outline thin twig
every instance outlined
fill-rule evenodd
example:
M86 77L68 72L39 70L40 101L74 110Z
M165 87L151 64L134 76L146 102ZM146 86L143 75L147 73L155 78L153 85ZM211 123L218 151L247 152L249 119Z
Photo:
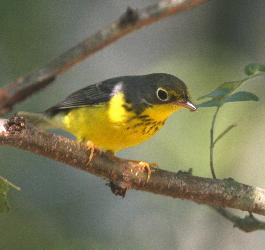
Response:
M238 125L234 124L231 124L231 125L227 127L224 131L217 136L213 143L213 146L215 146L215 145L219 140L223 138L223 136L224 136L234 128Z
M224 208L215 206L211 207L218 213L228 220L233 223L234 227L236 227L245 232L251 232L259 230L265 230L265 222L260 221L257 219L251 214L242 218L236 215ZM212 175L215 180L217 178L216 177L214 169L214 149L217 142L232 129L237 125L233 124L229 126L220 134L215 138L214 139L214 134L217 117L218 113L220 110L221 106L220 106L218 107L217 107L213 116L210 132L210 166Z
M139 162L135 161L121 159L97 149L95 149L92 161L88 164L90 151L85 144L79 143L71 140L64 137L55 135L30 126L22 118L16 117L6 123L6 132L0 132L0 145L7 145L19 148L65 163L71 166L101 177L108 180L120 188L126 190L130 188L149 192L171 197L191 200L198 203L206 204L212 206L228 207L253 212L258 214L265 215L265 190L257 187L253 187L239 183L230 179L222 180L198 177L187 174L170 172L156 168L152 168L152 175L147 183L147 175Z
M5 183L9 186L13 188L18 191L21 191L21 188L17 186L5 178L1 176L0 175L0 180Z
M214 168L214 133L216 121L217 116L220 109L220 107L217 107L213 116L210 132L210 165L211 173L214 179L216 179L216 176Z
M61 74L76 64L87 58L93 54L128 34L162 19L180 12L185 11L204 3L210 0L163 0L155 4L138 10L129 8L127 10L122 16L83 41L53 60L43 67L24 77L20 77L14 82L0 89L0 114L3 114L11 110L15 104L23 100L32 94L44 88L53 82L57 76Z

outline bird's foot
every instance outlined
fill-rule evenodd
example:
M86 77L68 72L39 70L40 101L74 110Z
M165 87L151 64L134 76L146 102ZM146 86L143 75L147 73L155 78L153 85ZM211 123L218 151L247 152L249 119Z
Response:
M91 141L87 141L86 144L87 147L90 152L89 156L89 160L87 164L89 164L93 158L95 149L95 144Z
M159 165L156 163L149 163L147 162L141 161L138 163L140 171L143 172L147 172L147 177L146 182L148 183L149 180L151 176L152 171L151 169L152 167L156 167Z

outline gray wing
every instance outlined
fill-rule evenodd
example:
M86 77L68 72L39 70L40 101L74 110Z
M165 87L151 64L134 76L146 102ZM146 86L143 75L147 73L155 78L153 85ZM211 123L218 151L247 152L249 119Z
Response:
M111 98L112 90L115 85L115 81L111 82L109 82L105 81L100 83L94 84L79 90L73 93L66 98L66 99L54 106L45 111L46 115L52 116L62 111L68 111L72 109L73 108L95 105L106 102Z

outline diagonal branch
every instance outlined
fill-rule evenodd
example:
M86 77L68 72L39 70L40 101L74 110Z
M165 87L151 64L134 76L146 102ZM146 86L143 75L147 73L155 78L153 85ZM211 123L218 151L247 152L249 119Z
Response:
M38 129L24 122L24 119L20 117L15 117L9 120L1 120L2 125L2 132L0 132L0 145L6 145L15 147L35 153L67 164L71 166L101 177L109 181L123 190L134 189L177 198L185 199L213 206L234 208L259 214L265 216L265 190L239 183L231 179L227 179L223 180L198 177L187 174L181 172L175 173L156 168L152 168L151 178L146 183L146 173L141 170L142 166L136 161L126 160L118 158L110 154L95 149L92 161L88 164L90 151L84 144L73 141L64 137L55 135Z
M70 49L41 68L28 75L19 78L14 82L0 89L0 114L3 114L11 110L15 104L23 100L32 94L44 88L53 82L56 78L59 75L81 61L126 35L143 27L151 24L171 15L188 10L207 1L207 0L162 0L156 4L138 10L129 8L127 10L122 16L115 21L111 23L94 34Z

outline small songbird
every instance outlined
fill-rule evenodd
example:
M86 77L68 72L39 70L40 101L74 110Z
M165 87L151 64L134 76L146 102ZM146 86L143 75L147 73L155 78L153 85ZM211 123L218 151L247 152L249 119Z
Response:
M116 152L143 142L153 136L165 123L168 117L175 112L183 108L187 108L192 111L196 110L195 106L190 100L187 88L183 81L172 75L163 73L154 73L154 74L134 76L123 76L110 79L94 84L79 90L70 95L63 101L41 113L18 112L18 114L37 126L48 129L51 128L59 128L67 131L71 133L80 141L86 142L92 141L94 145L104 150L109 151Z

